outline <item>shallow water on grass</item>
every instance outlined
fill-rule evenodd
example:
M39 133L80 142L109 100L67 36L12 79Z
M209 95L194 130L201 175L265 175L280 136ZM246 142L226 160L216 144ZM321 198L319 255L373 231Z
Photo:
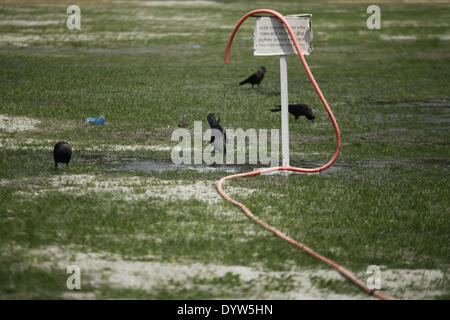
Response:
M386 105L398 107L409 107L413 106L428 107L440 107L449 108L450 106L450 102L446 99L431 99L420 101L411 100L397 101L381 98L377 98L376 97L375 102L380 105Z
M131 171L154 172L161 172L181 170L194 170L200 172L219 172L236 173L247 172L261 168L263 166L239 165L204 165L175 164L168 162L157 161L135 158L124 158L122 159L109 162L110 165L119 165L111 170L116 171ZM421 165L429 166L437 165L450 168L450 161L443 159L425 159L414 161L406 160L370 160L354 162L337 161L329 168L316 174L323 176L329 176L341 171L346 171L351 170L357 167L364 167L380 169L400 165L408 165L406 166ZM292 162L290 165L305 168L316 168L324 165L324 163L319 163L311 161Z
M231 173L235 173L240 172L246 170L244 168L219 165L197 165L179 164L175 164L168 162L161 162L149 160L145 160L136 158L127 158L119 161L114 161L109 164L116 164L120 165L112 170L117 171L131 171L154 172L161 172L181 170L193 170L201 172L208 171L222 171Z
M110 162L110 164L117 164L118 166L113 169L115 171L131 171L154 172L161 172L181 170L194 170L200 172L219 172L236 173L247 172L264 167L256 165L254 166L248 165L244 166L236 165L199 165L179 164L179 165L168 162L161 162L136 158L127 158L117 161ZM359 165L359 163L341 162L337 162L332 166L319 174L326 176L342 170L349 170ZM306 168L315 168L323 165L323 163L317 163L310 161L303 161L300 163L291 164L296 165Z

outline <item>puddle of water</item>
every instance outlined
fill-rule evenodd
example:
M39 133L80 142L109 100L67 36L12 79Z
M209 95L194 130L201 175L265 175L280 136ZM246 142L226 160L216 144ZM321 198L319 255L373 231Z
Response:
M337 172L344 170L348 170L352 169L358 165L357 163L352 163L348 162L336 161L332 166L325 170L318 173L315 173L321 176L330 176L336 173ZM299 163L291 163L292 166L297 166L303 168L316 168L324 165L324 163L319 163L311 161L303 160Z
M114 161L109 164L118 164L120 165L112 170L117 171L131 171L154 172L160 172L182 170L194 170L199 172L216 171L222 171L232 173L242 172L246 170L244 168L219 165L210 166L204 165L175 164L168 162L158 162L149 160L133 159L124 159L124 161Z
M248 172L263 167L256 165L208 165L204 164L202 165L174 164L170 162L155 161L136 158L123 158L110 161L104 161L113 165L118 165L111 171L131 171L154 172L161 172L181 170L194 170L198 172L226 172L231 174L236 173ZM429 159L415 160L404 159L400 160L368 160L356 162L351 162L337 161L329 168L319 173L314 173L323 176L330 176L338 172L345 170L351 170L358 166L367 167L378 169L387 168L396 165L410 165L414 164L431 165L438 165L444 167L450 167L450 161L445 159ZM315 168L323 165L325 163L320 163L302 160L303 161L291 163L290 165L305 168Z
M374 100L377 104L384 105L388 105L398 107L409 107L413 106L430 107L442 107L446 108L450 107L450 102L446 99L432 99L421 101L394 101L387 99L381 98L379 98Z
M423 162L425 164L432 165L443 166L449 168L450 166L450 160L446 159L424 159Z
M337 172L344 170L349 170L353 169L358 166L363 167L378 169L388 168L393 166L400 165L406 165L410 166L415 165L423 165L427 166L432 165L432 166L436 165L441 167L448 168L450 167L450 160L444 159L420 159L416 160L404 159L399 160L367 160L355 162L348 162L338 161L334 163L331 167L319 173L322 176L328 176L332 175ZM318 167L324 164L306 161L302 161L301 166L305 168L311 168Z
M197 165L179 164L179 165L168 162L160 162L135 158L124 158L120 160L106 161L110 164L118 166L111 170L116 171L131 171L154 172L161 172L181 170L194 170L198 172L220 172L235 173L248 172L263 167L256 165L238 165L234 166L228 165ZM327 176L344 169L351 169L358 165L358 163L336 162L333 166L320 173L320 175ZM323 165L322 163L316 163L309 161L301 161L301 163L294 163L291 165L296 165L305 168L314 168Z

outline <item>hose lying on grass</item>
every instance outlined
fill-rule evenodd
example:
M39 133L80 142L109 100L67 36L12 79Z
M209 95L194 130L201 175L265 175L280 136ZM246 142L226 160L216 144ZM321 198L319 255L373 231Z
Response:
M269 172L276 171L288 171L312 173L322 171L330 167L336 160L340 153L341 143L340 132L335 118L327 102L315 80L304 57L301 52L300 47L293 31L284 17L279 13L275 11L267 9L258 9L247 13L237 23L230 37L226 50L225 63L229 63L229 54L234 37L241 24L249 17L253 15L263 13L270 14L276 17L283 23L291 38L296 49L298 55L309 78L324 106L331 120L335 130L337 142L336 150L330 161L321 167L313 168L282 167L272 167L249 172L230 175L220 179L217 186L218 191L221 196L228 201L241 208L247 216L248 216L254 221L284 240L299 248L312 256L332 267L367 293L383 300L389 300L389 297L381 293L366 286L363 282L359 280L349 271L335 262L321 255L305 245L289 237L276 228L268 224L256 216L243 204L233 199L223 191L223 183L227 180L258 175Z

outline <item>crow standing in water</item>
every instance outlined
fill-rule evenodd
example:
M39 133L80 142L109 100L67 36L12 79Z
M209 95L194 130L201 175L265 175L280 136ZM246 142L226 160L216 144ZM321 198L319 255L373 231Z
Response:
M292 114L295 118L296 121L300 116L304 116L309 120L311 120L311 122L314 122L315 117L312 110L308 105L301 103L297 104L289 104L288 110L290 114ZM273 112L276 112L281 111L281 106L279 105L277 106L273 106L277 108L273 109L269 109Z
M209 124L211 128L211 138L210 142L214 147L214 151L217 152L221 152L226 153L226 134L224 134L223 129L220 125L220 118L216 120L215 113L211 113L207 115L207 119Z
M54 150L53 155L54 153L55 170L58 170L58 163L66 163L67 168L71 159L72 151L71 145L69 143L61 141L62 142L58 142L54 147Z
M262 66L260 66L257 72L253 74L245 80L239 83L239 85L243 85L244 84L249 83L252 85L252 89L253 88L255 84L259 86L259 85L263 79L266 71L266 68Z

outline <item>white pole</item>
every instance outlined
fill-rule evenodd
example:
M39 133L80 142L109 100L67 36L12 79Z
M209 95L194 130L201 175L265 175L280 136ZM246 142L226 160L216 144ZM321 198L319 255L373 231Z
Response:
M289 153L289 134L288 101L288 85L287 62L287 55L280 55L280 76L281 98L281 120L282 152L282 166L286 167L290 166Z

